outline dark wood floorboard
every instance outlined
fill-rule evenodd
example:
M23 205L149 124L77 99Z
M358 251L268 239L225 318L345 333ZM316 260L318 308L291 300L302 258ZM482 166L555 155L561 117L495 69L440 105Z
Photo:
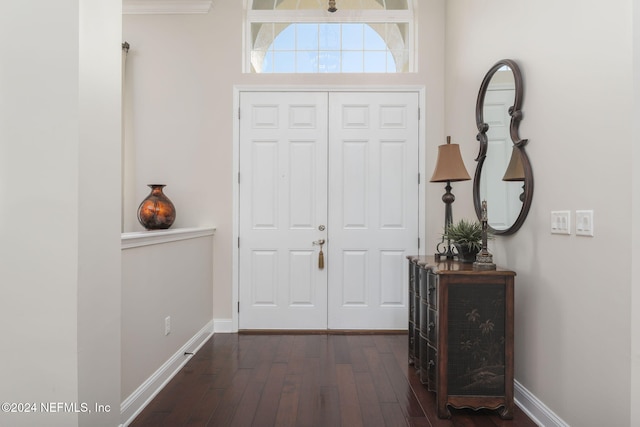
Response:
M215 334L129 426L134 427L228 426L277 427L293 426L330 427L344 426L351 427L537 427L517 406L513 420L502 420L492 411L452 410L452 419L439 419L436 414L436 396L424 388L414 370L407 362L407 334Z

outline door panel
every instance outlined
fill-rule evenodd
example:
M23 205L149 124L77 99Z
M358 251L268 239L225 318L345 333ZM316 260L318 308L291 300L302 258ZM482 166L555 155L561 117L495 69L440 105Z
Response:
M330 329L405 329L407 322L407 295L405 271L405 255L418 252L418 185L418 101L416 93L330 93L329 132L329 225L328 254L329 291L328 308Z
M327 293L327 272L318 268L318 247L314 247L313 241L326 237L326 233L318 231L318 225L327 225L327 93L242 93L240 100L240 230L239 273L240 329L327 329L326 297Z

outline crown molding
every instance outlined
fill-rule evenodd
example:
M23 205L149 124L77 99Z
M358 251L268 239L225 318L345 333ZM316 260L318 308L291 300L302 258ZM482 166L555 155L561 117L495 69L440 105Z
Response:
M208 13L212 6L213 0L123 0L123 14L204 14Z

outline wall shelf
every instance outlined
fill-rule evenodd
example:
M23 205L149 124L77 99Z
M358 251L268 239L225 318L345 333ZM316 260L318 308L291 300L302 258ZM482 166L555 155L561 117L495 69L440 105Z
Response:
M165 243L184 240L209 236L214 236L216 229L215 227L196 227L194 228L178 228L174 229L131 232L122 233L121 238L121 249L123 250L132 248Z

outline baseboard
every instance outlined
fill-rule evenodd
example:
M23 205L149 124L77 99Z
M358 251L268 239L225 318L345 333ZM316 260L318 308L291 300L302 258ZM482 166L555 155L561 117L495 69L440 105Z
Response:
M122 425L124 427L128 426L135 418L151 401L182 368L192 356L185 356L185 352L195 354L210 337L213 333L214 320L209 322L198 332L155 372L128 397L122 402L120 406Z
M214 319L213 322L214 327L213 328L214 333L232 333L237 332L233 327L233 323L232 319Z
M515 402L520 409L539 426L544 427L569 427L569 425L559 417L541 401L534 395L517 381L514 381L514 398Z

